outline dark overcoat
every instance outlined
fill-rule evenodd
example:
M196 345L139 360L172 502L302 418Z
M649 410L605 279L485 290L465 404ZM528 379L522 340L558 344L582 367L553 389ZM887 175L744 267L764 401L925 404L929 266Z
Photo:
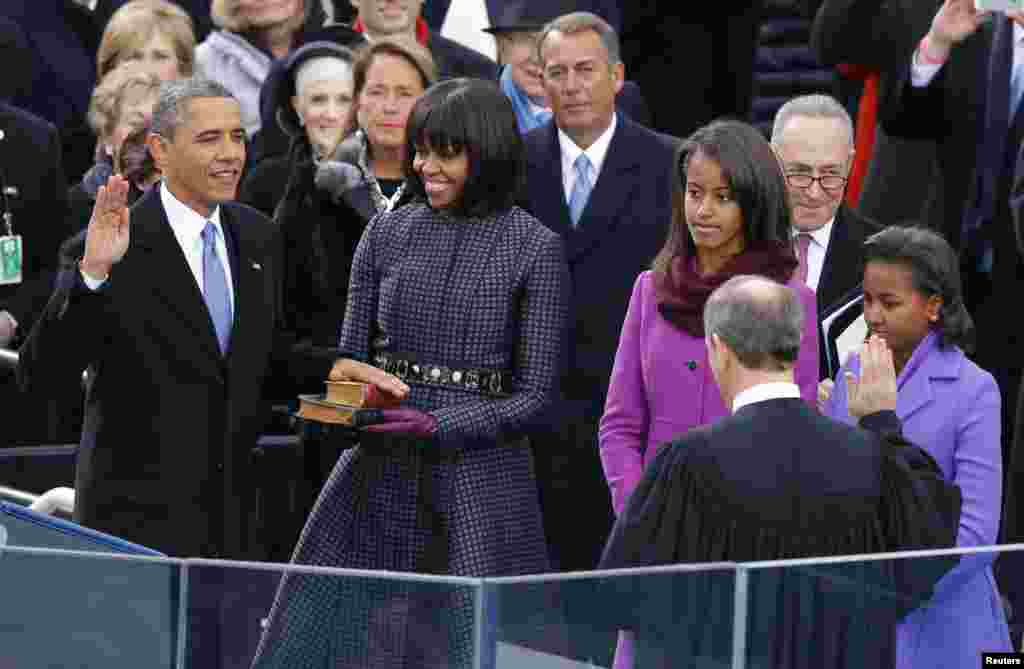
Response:
M558 132L553 122L525 134L528 168L524 207L564 239L572 286L568 346L562 358L562 398L548 427L537 439L536 456L551 558L559 570L594 568L612 522L611 500L598 457L597 427L603 408L620 333L636 277L649 266L666 240L670 224L676 141L672 137L653 132L621 114L600 173L577 228L572 228L564 190Z

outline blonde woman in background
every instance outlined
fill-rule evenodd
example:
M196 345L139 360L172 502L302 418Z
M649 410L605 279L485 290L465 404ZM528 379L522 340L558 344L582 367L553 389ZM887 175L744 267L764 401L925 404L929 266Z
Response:
M76 232L87 226L99 187L104 184L114 171L121 145L131 132L149 122L155 104L161 81L146 63L130 61L124 63L107 74L93 92L88 113L88 122L97 139L94 164L85 174L80 181L69 188L68 195L71 229Z
M139 62L150 70L162 81L191 76L194 72L196 40L192 20L184 10L167 0L132 0L122 6L113 14L104 31L97 54L97 71L99 81L120 65L127 62Z

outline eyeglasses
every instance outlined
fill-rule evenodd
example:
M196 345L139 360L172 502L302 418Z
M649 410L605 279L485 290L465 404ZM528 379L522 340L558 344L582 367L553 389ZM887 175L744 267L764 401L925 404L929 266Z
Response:
M817 178L807 174L789 174L784 177L788 184L793 187L804 189L810 188L813 183L817 181L822 189L828 191L835 191L843 188L847 181L847 178L839 175L824 175Z

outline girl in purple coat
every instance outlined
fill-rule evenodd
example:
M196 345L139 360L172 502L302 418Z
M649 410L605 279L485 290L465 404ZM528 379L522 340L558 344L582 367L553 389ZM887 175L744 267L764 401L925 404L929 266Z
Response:
M972 348L973 324L963 304L957 256L949 245L935 233L923 229L890 227L866 240L863 286L864 316L870 331L883 337L892 350L897 374L897 412L907 439L932 454L947 478L959 485L963 498L957 544L960 548L995 544L1000 521L1002 476L1000 394L993 376L970 361L963 352ZM897 629L897 668L904 669L926 667L957 669L978 666L981 651L1008 652L1011 648L1006 619L990 566L996 554L965 555L958 566L939 582L929 603L908 615ZM858 419L849 412L848 396L860 370L858 356L851 356L825 405L825 414L851 424Z
M757 130L743 122L715 122L697 131L682 145L678 166L680 180L673 194L673 219L666 243L654 261L653 268L637 277L621 333L604 413L600 422L599 439L601 458L617 516L640 478L645 464L653 458L658 447L690 429L728 415L708 365L702 319L704 304L714 289L736 274L760 274L798 289L806 314L816 314L814 293L794 277L798 263L792 247L790 216L783 174L769 145ZM806 318L795 377L805 400L815 402L818 373L818 338L814 318Z
M702 321L704 305L713 290L733 276L758 273L798 290L806 314L817 313L814 293L795 276L798 263L791 240L790 214L784 177L769 144L755 128L740 122L720 120L698 130L681 146L678 183L673 193L673 218L666 243L654 261L653 268L637 277L621 333L599 433L600 454L616 515L620 514L649 461L655 457L658 448L695 426L707 424L728 415L709 366ZM814 317L806 319L795 374L803 399L815 403L819 361L817 328ZM616 653L614 669L628 669L634 665L629 635L622 636Z

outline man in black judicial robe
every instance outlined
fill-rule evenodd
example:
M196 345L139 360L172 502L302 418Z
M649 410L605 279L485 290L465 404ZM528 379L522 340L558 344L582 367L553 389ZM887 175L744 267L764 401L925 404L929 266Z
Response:
M959 488L945 480L933 458L900 438L895 408L896 386L891 354L882 339L872 338L862 353L864 368L850 409L870 431L832 421L804 402L791 378L801 335L801 304L790 289L759 277L740 276L725 283L709 298L704 315L711 365L726 405L733 407L733 415L707 427L694 429L663 449L647 471L616 524L602 559L602 569L664 564L768 560L953 547L956 538L961 502ZM898 560L753 570L749 572L747 666L796 668L893 666L895 623L928 596L933 585L954 563L953 559ZM678 575L660 587L609 588L614 601L606 603L621 627L633 630L636 667L684 666L698 658L727 662L732 653L733 579L731 575Z

